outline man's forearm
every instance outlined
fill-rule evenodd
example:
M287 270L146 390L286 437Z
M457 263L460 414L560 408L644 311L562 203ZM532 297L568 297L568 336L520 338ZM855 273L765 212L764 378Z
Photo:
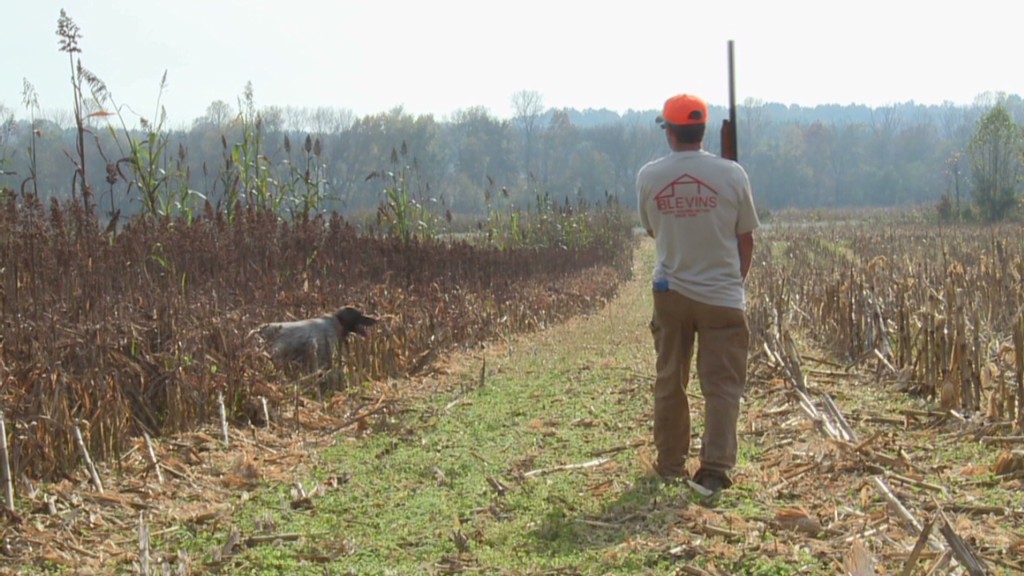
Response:
M754 246L753 232L738 235L738 247L740 262L740 267L741 277L745 280L749 272L751 265Z

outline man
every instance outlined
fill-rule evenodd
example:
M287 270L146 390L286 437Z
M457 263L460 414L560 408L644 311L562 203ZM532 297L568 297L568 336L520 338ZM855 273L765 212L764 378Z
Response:
M637 179L639 214L646 231L656 242L656 261L653 274L654 310L650 326L657 354L654 411L654 440L657 452L656 470L664 478L683 478L690 445L690 413L686 391L695 341L697 349L697 370L705 405L705 425L700 452L700 467L692 480L714 493L733 484L728 472L735 467L737 456L737 429L740 401L745 385L749 332L745 316L745 282L754 249L753 231L759 226L747 174L739 164L702 150L709 109L701 98L681 93L668 99L657 121L664 129L670 153L641 167Z

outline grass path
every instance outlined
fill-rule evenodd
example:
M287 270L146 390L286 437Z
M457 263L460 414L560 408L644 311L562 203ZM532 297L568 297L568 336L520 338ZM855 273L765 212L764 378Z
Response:
M862 538L891 573L898 573L915 537L900 530L881 500L864 487L871 465L824 440L802 414L779 378L755 365L741 422L741 451L735 486L712 509L697 505L681 487L663 484L650 475L650 421L653 348L647 327L651 304L646 279L653 248L647 241L638 252L636 274L610 305L591 315L450 360L444 374L417 385L439 391L407 400L402 414L374 424L359 438L339 436L309 458L313 462L236 499L233 514L225 521L168 532L155 541L157 548L192 550L193 562L212 572L236 574L741 574L840 574L848 551ZM892 415L913 402L873 388L862 388L856 375L832 374L822 383L849 412L861 438L876 437L879 451L895 450ZM946 461L916 465L924 479L946 483L956 494L955 466ZM701 432L699 387L693 385L694 433ZM970 450L957 457L969 462L982 456ZM1000 505L1020 507L1019 499L1002 498ZM909 458L931 458L912 446ZM936 562L926 554L921 566ZM925 448L934 441L921 434Z
M679 499L678 489L668 489L646 478L636 446L648 443L649 386L653 352L647 327L651 295L642 288L644 274L638 274L614 302L597 313L454 360L445 381L436 384L449 391L413 402L405 413L360 440L345 440L321 453L319 467L300 482L330 486L310 510L286 510L282 503L291 500L288 485L259 493L235 517L243 532L268 531L319 535L292 546L258 546L234 558L222 568L233 573L307 573L410 574L472 570L536 573L560 569L635 574L658 562L656 555L631 551L624 541L639 536L637 526L665 533L674 510L666 504ZM585 468L544 473L544 469L582 462ZM217 542L216 534L192 536L190 547L201 541Z

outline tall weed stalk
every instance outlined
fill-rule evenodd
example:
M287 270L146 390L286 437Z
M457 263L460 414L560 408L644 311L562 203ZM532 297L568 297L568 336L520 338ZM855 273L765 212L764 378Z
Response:
M237 170L239 175L238 182L244 192L248 204L260 210L277 212L283 199L281 195L275 193L275 182L272 178L270 160L262 149L264 141L262 115L256 110L252 83L248 82L244 91L243 98L239 103L240 112L239 117L242 133L241 142L233 146L231 153L232 166Z
M428 208L427 203L431 201L422 194L414 194L409 190L413 185L418 166L414 158L411 167L406 161L408 154L408 147L403 140L400 150L393 147L390 158L391 169L374 171L365 180L378 179L384 181L383 197L377 212L377 222L387 235L397 237L408 243L414 238L433 239L440 235L441 219Z
M313 139L311 135L307 135L302 146L301 165L292 160L292 145L286 133L283 145L287 157L282 163L287 172L282 180L284 186L280 193L285 195L289 204L289 210L293 219L307 219L320 209L327 197L327 168L322 159L322 146L320 137Z
M31 183L31 192L34 196L38 196L37 159L37 140L41 133L37 127L37 123L36 116L39 110L38 96L34 87L27 79L23 79L23 92L22 90L23 103L29 113L30 123L29 128L31 132L27 151L29 162L29 174L22 182L20 187L23 198L27 193L26 187Z
M76 157L71 158L75 168L72 185L72 199L77 200L80 194L83 208L86 214L92 213L92 191L87 181L85 136L91 132L86 125L90 117L108 115L101 107L108 94L106 85L95 75L83 66L80 58L75 55L81 53L79 42L81 38L80 29L63 8L59 16L56 34L60 37L59 51L68 54L73 92L73 112L76 129ZM92 98L91 103L86 97L84 87L89 87Z
M133 185L139 190L143 215L150 217L167 217L175 214L183 216L187 223L192 223L200 202L206 198L189 188L189 170L187 164L187 152L183 145L179 145L176 162L169 161L168 147L170 139L165 127L166 111L161 104L162 97L167 85L167 71L161 78L155 113L156 125L143 116L139 120L143 138L136 137L138 133L128 127L120 108L116 108L122 134L128 145L127 156L122 160L130 166L132 177L129 188ZM117 132L111 124L109 130L115 141L119 141Z

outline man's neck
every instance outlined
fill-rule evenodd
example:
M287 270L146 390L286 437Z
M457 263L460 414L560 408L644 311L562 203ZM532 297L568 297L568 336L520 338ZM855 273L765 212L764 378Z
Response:
M671 149L676 152L699 151L702 149L702 143L690 144L678 143Z

